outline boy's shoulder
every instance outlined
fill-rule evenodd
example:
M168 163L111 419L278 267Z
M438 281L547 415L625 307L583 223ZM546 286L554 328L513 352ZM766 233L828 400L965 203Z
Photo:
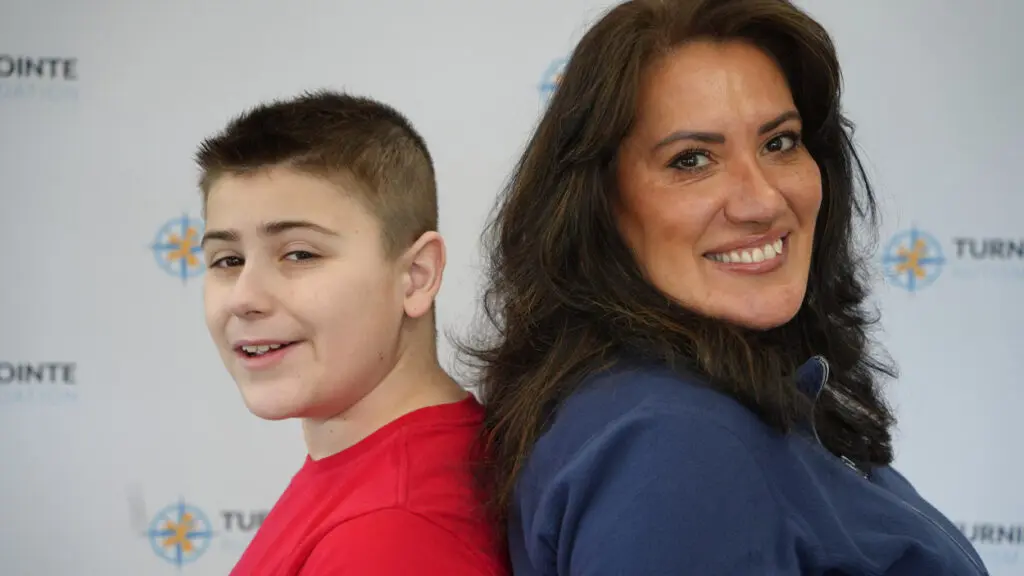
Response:
M414 574L436 575L463 574L470 576L502 576L507 574L505 559L496 532L489 526L477 524L445 522L443 510L433 514L416 513L406 508L390 508L375 511L352 519L333 528L320 539L304 563L304 573L315 574L339 573L374 574L384 576Z
M461 493L474 488L472 471L476 456L477 441L483 418L483 409L474 397L470 396L461 401L425 407L398 418L342 453L317 461L308 458L293 482L295 488L306 494L317 494L333 503L337 521L345 521L377 510L406 509L420 514L433 509L432 497L441 494Z
M459 402L427 407L403 416L342 453L316 461L308 458L265 520L252 546L289 550L303 559L305 571L315 566L329 572L343 567L353 572L382 574L415 573L503 574L495 528L487 519L473 471L483 408L471 396ZM384 570L391 561L398 563L393 571ZM407 564L415 558L419 565Z
M473 471L477 458L478 438L484 415L482 406L471 396L459 402L423 408L398 421L389 442L378 452L361 461L357 475L362 479L351 484L352 492L337 496L348 501L336 524L323 538L311 555L309 563L334 570L335 562L344 562L344 568L355 573L396 574L503 574L495 527L489 523ZM337 491L337 483L324 488ZM350 552L340 555L339 545ZM396 550L395 542L403 543Z

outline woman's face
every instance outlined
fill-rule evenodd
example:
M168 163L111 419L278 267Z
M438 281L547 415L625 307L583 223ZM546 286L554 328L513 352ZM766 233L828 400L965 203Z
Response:
M620 231L646 277L653 285L691 311L754 329L769 329L786 323L796 315L804 298L809 272L815 223L822 199L821 172L801 141L801 122L784 74L768 55L749 44L737 42L691 42L652 63L642 79L634 128L620 146L617 167L617 218Z

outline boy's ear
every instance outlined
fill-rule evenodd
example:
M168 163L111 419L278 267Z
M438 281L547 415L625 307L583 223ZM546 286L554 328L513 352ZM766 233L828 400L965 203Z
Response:
M446 252L443 239L437 231L428 231L419 237L407 251L402 259L406 265L405 276L405 314L412 318L419 318L430 312L440 288L446 261Z

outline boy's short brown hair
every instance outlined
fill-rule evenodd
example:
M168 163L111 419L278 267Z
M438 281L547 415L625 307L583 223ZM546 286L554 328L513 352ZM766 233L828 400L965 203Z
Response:
M438 212L435 174L431 156L425 142L406 117L390 106L368 98L329 91L316 91L290 99L261 104L230 121L223 131L203 141L195 155L201 174L200 179L204 208L212 186L221 176L250 174L276 167L283 167L330 180L362 202L380 220L386 254L396 256L425 232L438 230Z

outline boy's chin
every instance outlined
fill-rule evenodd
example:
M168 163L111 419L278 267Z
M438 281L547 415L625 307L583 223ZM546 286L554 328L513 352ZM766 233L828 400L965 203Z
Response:
M257 405L247 404L249 411L258 418L268 421L281 421L301 417L301 411L292 410L288 407Z
M244 404L249 411L258 418L269 421L278 421L304 417L304 406L293 397L289 398L283 398L272 390L262 383L252 388L264 387L258 390L246 389L245 385L240 386Z

